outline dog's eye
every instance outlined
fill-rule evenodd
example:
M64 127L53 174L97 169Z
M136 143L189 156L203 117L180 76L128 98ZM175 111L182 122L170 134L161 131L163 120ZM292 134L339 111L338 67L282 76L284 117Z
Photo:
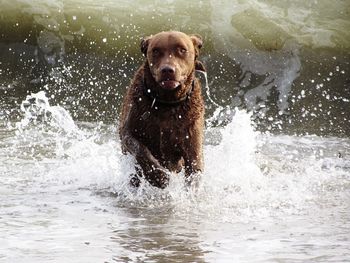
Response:
M188 51L184 48L179 48L179 52L182 54L186 54L187 52Z
M153 55L157 55L160 54L160 50L158 48L154 48L152 51Z

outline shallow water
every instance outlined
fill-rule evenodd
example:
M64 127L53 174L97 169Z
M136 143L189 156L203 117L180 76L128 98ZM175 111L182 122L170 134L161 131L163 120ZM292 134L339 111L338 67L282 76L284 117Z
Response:
M340 0L296 1L255 0L243 1L107 1L103 2L74 0L0 1L0 262L348 262L350 257L350 141L349 104L350 100L349 77L350 65L349 2ZM201 57L209 73L203 80L203 93L206 104L205 155L205 169L199 188L190 190L184 188L183 175L172 175L169 187L164 190L154 189L144 182L139 189L129 188L128 179L134 168L133 157L122 155L117 133L120 102L133 73L143 59L138 47L142 37L169 29L202 34L204 41Z
M350 140L309 136L298 137L269 135L255 132L250 121L251 114L236 109L231 123L221 128L207 128L206 133L205 157L206 169L199 188L194 191L185 191L182 176L172 176L170 185L165 191L156 189L145 183L137 190L129 187L127 178L133 169L133 159L120 153L120 145L116 135L116 127L95 123L75 123L64 109L58 106L50 106L43 92L32 96L22 103L26 111L22 120L14 125L1 123L0 173L2 183L0 187L1 205L0 220L1 242L0 257L4 262L114 262L129 261L152 262L157 261L184 262L346 262L350 256L349 241L350 213Z

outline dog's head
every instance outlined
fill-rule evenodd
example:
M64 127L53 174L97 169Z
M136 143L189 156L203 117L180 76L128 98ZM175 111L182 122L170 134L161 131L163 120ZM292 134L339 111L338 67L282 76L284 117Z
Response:
M203 65L198 61L196 60L199 54L199 51L203 43L201 37L197 35L188 35L181 32L173 31L168 32L162 32L146 38L141 41L141 51L143 52L147 59L151 74L157 83L165 90L173 90L185 83L189 76L193 73L195 69L203 69Z

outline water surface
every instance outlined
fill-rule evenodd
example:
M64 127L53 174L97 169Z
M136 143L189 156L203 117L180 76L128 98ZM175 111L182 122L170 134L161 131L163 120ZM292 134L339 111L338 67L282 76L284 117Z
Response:
M350 257L349 241L350 231L350 169L349 76L350 38L349 5L347 1L190 1L89 1L71 0L2 1L0 6L0 262L347 262ZM203 77L203 93L206 101L205 156L205 171L198 189L186 191L182 175L172 175L169 187L164 190L154 189L144 182L138 190L128 186L128 177L134 170L134 158L121 154L117 131L121 99L134 72L143 59L139 46L142 37L168 29L201 34L204 40L201 58L207 67L209 87L205 87Z

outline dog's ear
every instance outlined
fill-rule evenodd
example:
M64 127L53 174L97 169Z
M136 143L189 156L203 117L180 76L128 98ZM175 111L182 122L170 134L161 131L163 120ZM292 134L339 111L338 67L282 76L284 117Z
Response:
M140 45L141 51L146 57L147 55L147 50L149 45L150 39L151 41L152 36L148 36L150 37L143 38Z
M190 37L193 43L195 49L196 55L197 58L199 54L199 50L202 48L203 44L203 41L201 36L197 34L192 34L194 35L190 35Z
M206 69L204 65L201 61L196 60L195 63L195 70L198 71L206 72Z

